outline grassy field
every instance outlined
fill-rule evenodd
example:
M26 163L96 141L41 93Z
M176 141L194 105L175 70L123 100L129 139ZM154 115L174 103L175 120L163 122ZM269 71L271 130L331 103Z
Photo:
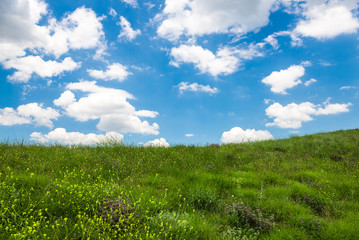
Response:
M0 239L287 239L359 239L359 129L310 135L281 140L229 145L189 146L176 146L168 148L147 148L116 145L74 147L15 144L0 144Z

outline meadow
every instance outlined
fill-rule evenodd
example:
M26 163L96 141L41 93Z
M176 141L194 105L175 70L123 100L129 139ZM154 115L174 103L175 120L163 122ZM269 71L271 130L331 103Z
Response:
M93 146L53 146L0 143L0 239L287 239L359 239L359 129L295 137L285 139L238 144L197 146L174 146L167 148L150 148L129 146L108 142Z

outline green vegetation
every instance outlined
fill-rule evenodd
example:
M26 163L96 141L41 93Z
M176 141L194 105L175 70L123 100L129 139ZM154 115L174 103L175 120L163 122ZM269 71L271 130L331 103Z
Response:
M187 146L176 146L168 148L147 148L116 145L71 147L16 144L0 144L0 239L287 239L359 239L359 129L311 135L280 140L228 145L211 145L203 147Z

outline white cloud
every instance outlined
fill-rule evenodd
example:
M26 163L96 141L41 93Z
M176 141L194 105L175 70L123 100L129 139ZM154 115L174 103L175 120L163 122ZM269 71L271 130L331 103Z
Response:
M215 94L219 92L219 91L216 87L212 88L208 85L201 85L197 83L190 84L187 82L182 82L176 87L178 87L181 94L186 91L197 92L205 92L211 94Z
M185 134L186 137L193 137L195 135L191 133L188 134Z
M285 36L289 36L291 39L292 40L291 43L292 46L301 46L302 44L302 39L298 37L298 34L297 34L292 31L278 31L280 32L275 32L264 39L264 43L268 43L269 44L276 50L278 50L280 46L277 39L279 37Z
M70 57L65 58L62 62L53 61L49 60L50 61L44 61L41 57L37 56L27 56L25 57L12 59L7 61L3 62L4 67L7 69L13 68L17 70L14 74L8 77L9 81L20 82L28 82L34 72L41 77L51 77L56 76L60 74L65 71L71 71L79 67L82 63L77 63L73 61Z
M259 29L268 24L270 12L276 0L244 0L240 1L226 0L176 0L166 0L164 9L162 13L157 15L155 19L162 20L156 32L162 37L171 40L177 40L181 35L190 36L198 36L215 33L229 33L242 34Z
M30 49L44 45L48 36L48 31L46 27L40 26L38 24L42 17L47 14L47 4L40 0L2 0L0 3L0 31L1 55L0 59L1 61L19 56L25 56L25 49Z
M312 79L309 80L304 83L305 86L308 86L312 84L313 83L317 82L317 80L312 78Z
M40 126L53 127L52 119L57 119L60 115L56 110L49 107L47 108L43 108L42 104L34 103L30 103L25 105L20 105L16 110L12 108L8 108L0 109L0 125L10 126L14 125L31 124L35 124L36 126Z
M276 40L275 35L272 34L272 35L267 36L264 40L264 42L269 43L276 51L279 47L279 44L277 38Z
M8 108L0 109L0 125L9 126L16 125L29 124L31 123L31 119L19 115L17 111L12 108L6 107Z
M1 51L0 56L0 62L2 62L9 59L13 59L17 57L20 57L26 55L26 54L23 48L18 46L14 44L8 43L1 43L0 41L0 47ZM1 40L1 36L0 38Z
M157 123L150 124L148 121L141 121L140 117L147 117L154 118L159 114L153 111L143 110L136 111L135 107L130 104L126 99L135 99L134 96L125 91L122 90L97 86L95 82L81 81L83 82L71 83L66 86L67 90L58 99L54 100L54 104L63 108L68 116L72 117L81 122L99 119L97 126L98 129L107 132L112 131L122 133L129 133L152 134L156 135L159 134L159 127ZM76 100L73 91L81 91L89 94Z
M301 66L306 67L311 67L312 65L312 63L310 61L306 60L307 61L302 61L300 64Z
M99 44L96 50L95 55L93 55L93 59L95 60L99 60L107 63L107 60L104 59L104 56L109 56L110 54L106 51L108 50L107 43L108 42L104 41L100 44Z
M110 8L109 16L110 14L112 17L116 17L117 16L117 12L112 8Z
M351 86L344 86L339 89L340 90L345 90L354 89L357 87Z
M239 49L226 47L219 49L214 55L210 50L202 48L201 46L191 45L181 45L178 47L172 48L170 55L174 58L170 63L174 66L179 67L180 64L185 63L193 63L197 69L199 69L201 73L208 73L215 77L219 75L228 75L233 73L238 70L242 59L248 60L258 56L263 56L254 45L250 45L247 49Z
M287 106L283 106L278 103L274 103L266 109L266 115L270 118L274 118L274 122L266 124L266 126L276 126L282 128L290 128L297 129L301 127L303 122L307 122L313 120L312 115L324 115L344 113L349 111L349 106L351 106L351 103L343 104L330 104L328 100L321 105L315 105L310 102L306 102L298 104L294 103L288 104Z
M71 91L67 90L65 92L61 94L60 98L57 99L52 102L57 106L66 107L76 101L75 96Z
M334 104L326 103L323 109L323 107L318 108L315 113L314 115L327 115L336 114L340 113L349 112L349 106L353 105L350 103L344 104L340 104L336 103Z
M65 53L70 49L87 49L99 47L103 44L103 40L104 36L103 27L101 23L102 19L97 17L95 12L91 9L83 7L77 9L72 13L67 15L61 22L57 22L54 18L50 21L49 30L54 33L48 37L48 41L44 47L46 52L53 53L57 57Z
M33 55L37 54L42 56L45 54L52 54L57 58L71 49L86 49L100 47L104 45L104 33L102 30L101 18L98 18L93 10L82 7L77 9L73 12L65 15L60 22L53 18L49 19L42 26L39 21L42 21L44 16L48 16L49 11L45 2L41 0L2 0L0 3L0 22L2 23L0 27L0 47L2 51L0 55L0 61L3 62L7 60L22 61L15 58L26 56L26 50ZM28 56L30 58L35 56Z
M137 8L138 7L138 3L137 0L122 0L122 2L123 2L133 7L133 8Z
M87 70L90 75L91 76L98 79L107 80L117 80L121 82L122 81L126 79L128 75L129 75L133 74L127 71L127 67L119 63L114 63L114 64L107 66L107 71L88 69L90 70Z
M334 64L329 62L325 60L319 60L319 64L322 66L327 67L334 65Z
M271 99L266 99L265 97L264 102L266 104L270 104L271 102L275 102L275 101Z
M141 117L156 118L159 113L154 111L144 110L139 110L141 111L137 111L136 110L135 115Z
M231 143L240 143L245 142L258 141L274 139L272 135L267 131L251 129L244 130L239 127L235 127L230 130L231 131L223 132L221 139L221 142L226 144Z
M146 9L150 10L154 7L156 6L156 5L149 2L144 2L146 3L142 3L148 8Z
M286 89L292 88L293 87L301 83L302 82L298 79L303 76L305 72L305 68L302 66L298 65L295 65L291 66L287 69L273 72L268 76L261 81L266 84L271 86L271 91L275 93L286 94L287 94Z
M294 31L295 32L305 37L311 37L319 39L326 39L333 38L339 35L343 34L347 34L356 33L359 26L359 22L357 18L352 14L351 9L349 5L345 5L344 1L331 1L327 4L322 3L318 4L308 3L305 10L303 14L306 19L299 22Z
M159 138L161 139L156 139L152 141L147 142L142 145L145 147L168 147L170 146L164 138Z
M127 19L122 16L120 18L120 22L118 23L121 27L122 29L119 35L118 36L119 39L123 38L129 41L131 41L137 37L137 36L141 34L141 32L139 29L135 30L134 31L131 27L131 25Z
M63 128L57 128L47 134L43 134L39 132L33 132L30 136L32 141L36 141L44 144L45 143L67 144L72 145L90 145L99 143L103 141L110 140L114 140L118 142L121 142L124 136L115 132L109 132L105 135L101 134L95 134L91 133L89 134L85 134L78 132L68 132Z

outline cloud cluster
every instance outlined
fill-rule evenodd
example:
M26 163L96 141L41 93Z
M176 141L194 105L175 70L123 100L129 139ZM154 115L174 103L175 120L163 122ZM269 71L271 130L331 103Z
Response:
M190 84L187 82L181 82L177 87L179 88L180 94L184 94L182 93L186 91L195 92L203 92L211 94L215 94L219 92L219 91L216 87L212 88L208 85L201 85L197 83L194 83Z
M157 30L158 36L172 40L178 39L181 35L188 36L201 36L206 34L219 33L227 33L244 34L258 29L268 24L270 12L274 5L275 0L244 0L240 1L224 0L166 0L164 11L155 18L162 20Z
M223 132L221 139L221 142L225 144L232 143L238 143L247 142L258 141L274 139L272 135L267 131L251 129L243 130L243 129L239 127L235 127L230 130L231 131Z
M101 134L95 134L91 133L89 134L85 134L78 132L68 132L63 128L57 128L47 134L43 134L39 132L34 132L30 135L30 139L43 144L48 143L60 144L77 145L81 144L82 145L90 145L99 143L104 142L108 140L114 140L117 142L121 142L124 136L115 132L109 132L105 135Z
M288 69L277 71L272 72L269 76L265 77L262 81L264 84L272 86L271 87L271 91L275 93L286 94L287 94L286 89L292 88L293 87L301 83L302 83L300 79L299 78L303 76L305 73L305 69L303 66L299 65L293 65L288 68Z
M66 90L58 99L54 100L54 105L61 107L65 110L66 115L74 118L78 121L85 122L83 121L94 120L100 119L97 125L97 129L107 132L112 131L122 133L129 133L152 134L156 135L159 134L159 127L157 123L150 124L148 121L142 121L140 117L154 118L159 114L156 112L145 110L136 111L135 107L126 100L135 98L127 92L122 90L97 86L95 81L81 81L83 82L71 83L66 86ZM83 93L87 93L87 95L77 100L73 91L79 91Z
M45 126L50 128L53 127L52 119L56 119L61 115L54 109L49 107L45 108L40 104L36 103L30 103L25 105L20 105L16 110L8 107L0 110L0 125L10 126L15 125L30 124L34 124L37 126Z
M225 47L221 48L214 54L209 50L197 45L185 45L183 44L178 47L173 47L170 53L173 59L170 64L177 67L184 63L190 63L194 64L196 68L200 70L201 73L208 73L215 77L219 75L228 75L233 73L238 70L242 60L249 60L262 55L258 50L256 46L250 46L246 49L242 49Z
M283 106L278 103L274 103L266 109L266 114L269 118L273 118L275 120L271 123L267 123L266 126L276 126L280 128L290 128L297 129L301 127L303 122L307 122L313 120L312 116L319 115L326 115L343 113L349 111L349 107L353 104L349 103L343 104L334 103L336 104L330 104L328 100L322 104L316 105L310 102L304 102L299 104L293 103Z
M131 75L131 73L127 71L127 67L119 63L114 63L114 64L107 66L107 70L106 71L98 70L91 69L87 70L90 76L91 76L98 79L107 80L105 81L112 80L116 80L121 82L122 81L126 79L128 75Z
M152 141L147 142L142 145L145 147L168 147L170 146L169 143L167 143L166 139L162 138L158 139L156 139Z
M101 20L93 10L83 7L78 8L74 12L66 14L60 22L50 17L47 24L40 25L40 21L49 14L47 4L41 0L4 0L0 2L0 40L1 55L0 53L0 63L7 69L15 68L16 72L11 76L7 78L11 81L27 82L33 73L37 74L41 77L49 77L56 76L65 71L71 71L79 67L81 63L76 63L69 56L62 60L58 61L60 57L71 49L77 49L104 48L104 34ZM55 60L44 60L44 55L51 57L55 57Z

